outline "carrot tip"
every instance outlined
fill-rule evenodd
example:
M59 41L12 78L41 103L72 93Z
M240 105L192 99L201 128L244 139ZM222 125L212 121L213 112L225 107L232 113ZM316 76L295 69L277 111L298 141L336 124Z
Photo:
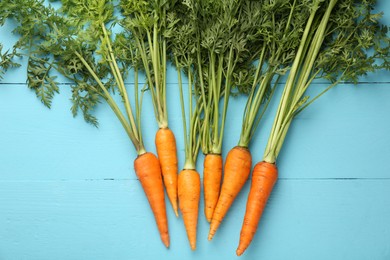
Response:
M178 210L176 209L174 209L174 214L175 212L176 217L179 217Z
M192 250L195 251L196 249L196 244L195 243L191 243L191 245L190 245Z
M169 241L163 241L163 242L167 249L168 247L169 249L170 244Z
M208 240L211 241L215 234L215 228L214 230L211 226L208 234Z
M244 252L245 251L241 249L237 249L236 251L236 255L239 256L241 256Z
M168 248L169 248L170 244L170 242L169 235L163 235L162 234L161 239L164 245Z

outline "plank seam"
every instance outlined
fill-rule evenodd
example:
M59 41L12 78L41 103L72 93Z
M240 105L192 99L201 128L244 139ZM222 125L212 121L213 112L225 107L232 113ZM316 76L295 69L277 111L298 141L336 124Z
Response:
M139 180L136 178L103 178L101 179L70 179L48 180L0 180L0 183L13 182L62 182L83 181L89 182L96 181L132 181ZM362 180L366 181L375 180L386 180L384 181L390 180L390 178L382 177L384 178L381 177L377 178L280 178L277 180L282 181L357 181Z
M361 81L356 84L349 82L340 83L337 85L351 85L370 84L382 85L385 84L390 84L390 81L381 82L377 82ZM26 83L8 82L1 82L0 85L19 85L27 86L27 84ZM328 82L313 82L312 85L323 85L328 84ZM62 86L70 85L74 85L73 83L69 83L63 82L65 83L58 83L58 85L64 85ZM175 85L179 84L175 82L173 83L165 83L168 85ZM126 82L125 85L132 85L135 83L131 82ZM286 83L280 82L282 83L278 83L278 85L282 85ZM146 83L144 82L139 82L142 83Z

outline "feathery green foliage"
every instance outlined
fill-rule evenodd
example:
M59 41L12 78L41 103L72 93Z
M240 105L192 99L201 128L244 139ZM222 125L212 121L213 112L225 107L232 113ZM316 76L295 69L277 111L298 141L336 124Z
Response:
M63 0L58 10L40 0L5 0L1 2L2 7L1 20L8 18L14 19L18 24L14 32L21 36L15 46L26 53L28 60L27 82L29 87L35 91L37 95L46 106L50 107L53 96L60 90L54 72L56 71L72 82L71 112L75 116L81 111L86 121L96 126L98 125L97 119L93 114L93 108L103 100L107 102L122 124L139 154L145 152L140 131L140 102L136 99L136 117L134 117L123 78L127 75L130 65L140 65L136 63L131 63L132 60L124 60L129 54L124 55L123 50L116 46L119 40L113 40L115 34L113 30L118 18L114 15L115 7L112 1L106 0L89 1L71 0ZM116 90L120 94L124 108L125 115L121 110L112 95ZM138 82L135 83L135 91L138 99Z
M164 128L168 127L168 118L166 96L167 48L167 42L166 38L171 36L176 21L170 19L170 11L174 6L176 1L157 0L149 1L129 0L131 1L120 1L120 10L123 18L119 21L125 32L120 36L131 43L137 50L137 54L140 58L141 63L139 63L141 69L145 72L149 90L151 94L153 103L155 116L160 128Z
M259 41L260 49L258 53L258 64L252 81L250 94L244 111L242 127L240 138L238 145L244 147L248 146L266 110L281 76L285 75L289 70L292 61L296 53L304 27L311 9L311 5L306 0L294 0L292 1L263 1L258 8L261 21L255 37Z
M359 77L379 69L389 69L389 62L390 40L387 34L387 27L379 24L380 14L372 13L376 2L372 0L361 1L347 0L331 0L327 1L314 1L310 16L305 28L305 33L300 41L300 45L287 80L264 155L264 160L271 163L275 162L280 151L293 118L315 101L319 97L342 81L357 83ZM316 96L311 98L305 94L315 78L323 78L330 81L330 85Z
M342 81L357 83L359 76L380 69L389 69L389 46L388 27L379 24L381 14L372 13L376 0L269 0L265 1L221 0L186 0L120 1L100 0L94 1L62 0L58 10L41 0L2 0L0 4L0 26L8 19L13 19L18 25L14 32L20 36L13 49L3 52L0 44L0 77L8 68L18 66L14 59L21 55L28 55L27 83L44 105L50 107L53 96L60 91L55 71L67 78L72 84L72 112L75 116L81 112L87 122L97 126L98 122L92 111L102 101L106 101L118 117L138 151L144 151L140 129L140 102L138 94L138 72L145 72L147 83L142 92L148 89L152 96L155 115L160 127L167 127L166 82L167 59L171 59L179 71L183 71L189 77L190 108L190 132L186 140L193 156L201 144L202 151L220 153L229 96L239 93L249 94L243 117L243 122L239 145L248 146L266 109L280 77L289 74L265 154L266 161L274 162L280 150L292 119L321 95ZM330 81L331 85L317 96L310 98L305 94L312 80L322 78ZM130 104L124 80L131 68L134 72L135 84L135 115ZM117 104L112 97L113 93L119 93L123 104ZM124 106L125 113L121 112L120 105Z
M1 81L2 77L6 72L9 68L13 68L21 66L13 60L17 57L20 56L17 52L16 49L13 49L11 53L9 50L3 52L3 46L0 42L0 79Z
M172 52L174 63L194 80L194 93L201 102L199 105L203 107L202 119L203 125L201 131L202 147L203 153L221 153L223 136L229 96L233 93L232 89L235 88L244 93L250 91L249 82L253 74L253 62L259 51L259 45L255 35L262 22L259 18L258 6L251 2L237 0L225 1L201 1L187 0L177 4L171 18L176 21L175 32L168 40L168 44L172 47ZM223 99L222 109L220 103Z
M182 2L178 2L172 9L176 11L169 13L168 18L171 24L175 24L169 37L166 38L168 47L170 51L170 59L175 66L177 71L180 96L180 101L182 114L183 132L185 148L185 162L184 169L195 169L196 161L200 147L200 133L202 122L201 118L202 110L202 102L198 95L196 95L196 81L197 73L194 69L195 59L196 61L195 50L198 45L194 38L197 32L196 25L190 21L194 21L193 14L187 14L186 5L191 3L184 1ZM185 73L188 79L187 108L187 113L186 115L185 101L183 91L182 72Z

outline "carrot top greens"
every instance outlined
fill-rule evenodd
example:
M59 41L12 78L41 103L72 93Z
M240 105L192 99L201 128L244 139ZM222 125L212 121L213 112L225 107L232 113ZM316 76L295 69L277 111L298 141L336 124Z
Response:
M379 24L378 21L382 15L372 12L376 1L372 0L363 1L339 0L321 1L313 1L309 17L289 74L284 89L264 155L264 161L274 163L280 151L293 118L315 101L319 97L342 81L357 83L358 77L379 69L390 69L389 62L390 39L387 35L387 27ZM320 78L330 80L330 85L317 95L311 98L305 94L314 79Z
M195 94L197 90L195 89L194 78L198 76L194 70L194 63L196 58L193 51L197 44L192 37L197 34L196 27L192 26L188 23L189 17L183 10L183 5L177 4L175 7L176 11L169 16L170 21L176 25L168 40L169 49L171 50L170 54L170 58L175 66L177 71L178 79L178 84L180 96L180 102L182 114L183 131L185 150L185 160L184 169L195 169L197 157L200 147L200 140L199 136L201 127L201 123L200 116L203 110L201 99ZM185 102L183 90L182 72L184 71L188 79L187 88L187 109L185 106Z
M236 0L222 1L199 1L190 0L177 3L171 17L176 22L175 31L169 40L173 46L173 54L178 60L179 64L174 61L176 65L185 70L188 76L189 72L194 82L194 93L201 103L203 110L200 116L203 123L200 133L201 137L201 146L204 153L210 153L221 154L223 136L229 98L233 88L237 88L239 92L248 93L250 89L250 83L253 79L254 70L253 63L260 51L260 43L256 36L262 22L260 15L260 3ZM223 98L223 104L222 108L220 102Z
M93 110L102 100L106 101L118 118L136 149L138 154L143 154L145 150L141 134L140 115L140 104L138 94L138 70L140 54L133 50L134 45L129 44L127 49L117 48L123 42L121 36L115 41L113 27L117 23L117 18L114 14L116 8L110 0L100 0L88 2L76 0L63 0L58 10L46 5L43 1L21 0L6 0L1 2L3 12L2 19L9 17L15 19L19 25L14 31L21 36L15 46L24 51L28 58L27 82L29 87L34 90L45 106L50 107L53 95L60 90L54 72L58 72L71 82L72 94L72 112L75 117L81 110L86 121L96 126L98 125L97 118L91 114ZM135 69L134 91L135 95L135 114L131 106L127 89L123 80L130 70L129 64ZM125 112L123 114L119 104L115 100L113 95L115 91L119 92ZM128 51L125 55L123 50Z
M227 1L186 1L183 7L184 13L189 14L189 19L183 20L187 25L196 28L193 34L187 36L186 42L195 43L192 50L194 53L193 68L196 73L197 94L201 99L204 107L202 133L202 149L204 153L221 154L223 137L229 99L233 87L238 87L238 90L245 93L249 91L248 80L253 76L253 62L260 50L258 38L255 37L262 21L260 18L259 3L235 0ZM219 105L222 98L223 104L222 109Z
M172 34L172 28L176 23L169 19L169 12L176 1L165 1L161 0L147 1L131 0L129 1L120 1L120 11L124 18L120 21L121 26L124 28L125 32L122 36L133 42L141 58L143 71L145 72L153 103L155 116L160 128L164 128L168 127L168 120L166 96L167 66L167 43L166 38Z
M260 43L259 48L257 68L252 83L251 91L247 101L244 113L241 133L238 145L247 148L266 110L272 96L281 77L289 71L291 63L295 55L311 5L307 1L297 0L293 1L265 1L260 4L258 8L260 13L261 23L256 36Z
M0 42L0 79L1 81L2 77L6 72L9 68L14 67L18 67L21 65L17 63L14 60L15 57L19 56L16 49L11 50L13 51L7 50L3 52L3 46Z
M81 112L87 122L97 126L98 122L92 111L103 99L108 103L120 121L139 153L144 151L140 121L141 100L138 81L139 70L145 72L147 85L152 97L155 115L160 127L167 127L166 80L167 59L170 54L174 64L188 75L196 106L195 112L191 117L190 130L195 131L187 141L193 145L194 153L201 145L203 152L220 153L221 149L229 97L235 87L241 92L250 94L245 108L239 146L248 146L281 76L289 72L281 100L264 157L268 162L274 162L280 151L292 119L325 92L342 81L350 81L356 83L359 76L378 69L389 69L389 40L386 26L380 26L378 22L381 16L372 12L376 1L333 0L249 1L236 0L134 1L113 2L108 0L87 1L75 0L62 0L57 10L42 0L2 0L0 4L0 26L8 19L14 19L18 24L14 32L20 35L14 49L0 54L0 76L10 67L18 65L12 59L19 55L28 56L27 83L44 105L50 107L53 97L59 90L56 71L72 82L72 112L75 116ZM305 94L312 81L323 77L331 82L328 88L311 99ZM135 114L132 108L124 81L131 68L134 72L135 84ZM113 97L114 90L120 94L123 104L118 104Z

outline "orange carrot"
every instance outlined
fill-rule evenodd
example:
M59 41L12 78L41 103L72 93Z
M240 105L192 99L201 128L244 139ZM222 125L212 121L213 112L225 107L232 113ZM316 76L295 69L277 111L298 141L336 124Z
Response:
M176 216L178 216L177 195L178 161L177 159L176 144L175 137L172 131L168 128L161 128L157 131L155 141L158 157L160 161L163 178L168 197L171 203Z
M200 194L200 176L196 170L189 170L185 169L180 172L178 179L178 186L179 206L182 213L187 234L188 239L192 250L196 250L196 233L197 227L198 213Z
M219 199L213 215L210 227L208 238L210 240L212 239L220 224L234 200L243 186L247 180L250 172L252 161L251 155L249 150L244 147L237 146L230 150L226 158L225 167L224 178Z
M252 181L250 190L247 202L245 215L240 235L240 239L238 248L237 248L236 253L239 257L245 251L250 244L255 234L260 219L268 199L273 188L277 180L278 176L278 171L276 165L264 161L259 163L254 167Z
M204 191L205 214L207 221L211 221L219 196L221 184L222 174L222 156L219 154L208 154L205 156L204 163L203 181Z
M165 204L165 200L163 183L161 175L161 170L159 161L155 155L151 153L147 152L140 155L137 158L134 162L134 166L136 174L140 181L154 215L160 235L161 239L166 247L169 247L170 242L168 230L168 225Z

